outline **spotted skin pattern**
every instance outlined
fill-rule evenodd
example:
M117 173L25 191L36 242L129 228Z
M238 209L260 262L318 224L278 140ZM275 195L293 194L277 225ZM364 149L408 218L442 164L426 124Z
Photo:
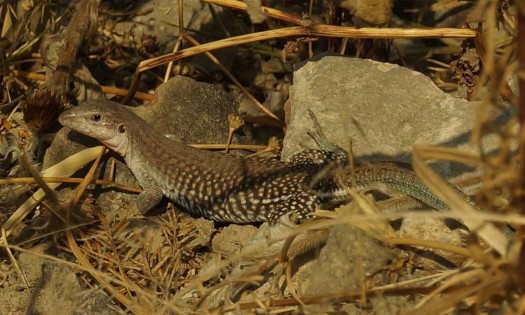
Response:
M332 190L340 190L332 176L321 173L332 163L347 164L345 155L319 150L308 150L293 157L289 163L270 159L258 158L245 159L220 153L200 150L178 143L160 135L142 119L126 107L109 101L95 100L64 112L58 119L64 126L97 139L122 156L144 190L137 199L137 205L142 213L146 212L156 205L164 195L193 214L217 221L243 223L269 221L274 223L283 215L291 212L296 213L298 219L306 219L312 216L316 208L329 201L326 197L317 197L330 195Z

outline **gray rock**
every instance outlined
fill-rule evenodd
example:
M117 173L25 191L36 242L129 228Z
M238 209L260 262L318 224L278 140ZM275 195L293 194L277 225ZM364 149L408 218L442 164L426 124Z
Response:
M240 250L243 245L248 241L246 240L251 240L257 232L257 227L250 225L240 225L232 224L225 227L218 233L213 237L212 242L212 249L214 253L218 253L224 257L229 257L234 253Z
M189 78L181 76L177 76L158 87L155 93L155 100L152 104L135 108L135 112L149 123L162 134L169 135L172 139L185 143L225 143L227 139L228 128L227 119L228 114L237 112L236 105L226 92L210 84L197 82Z
M81 282L77 277L74 268L58 262L48 261L40 255L46 252L52 243L48 242L36 245L30 252L21 252L17 260L29 285L29 291L23 284L22 280L18 278L13 266L7 274L2 270L3 281L0 291L0 314L80 314L80 309L82 314L117 314L116 307L110 296L103 291L92 288L88 289L81 286Z
M305 295L319 295L342 292L350 290L355 290L359 288L361 278L364 274L369 275L374 272L387 265L389 260L395 257L393 250L382 245L358 229L348 225L341 224L332 226L330 232L326 245L321 249L314 264L308 266L299 272L297 280L298 284L297 288Z
M283 159L307 148L317 148L315 142L307 135L307 131L313 131L313 124L308 114L309 109L315 113L326 135L330 141L348 150L351 138L353 151L358 161L375 161L386 160L410 163L413 144L436 144L464 148L474 150L467 144L480 103L455 98L443 92L427 77L420 73L396 65L366 60L332 56L324 56L315 61L306 62L294 73L294 84L287 108L288 132L284 140ZM449 164L440 163L439 169L446 174L455 174L461 170L453 170ZM497 141L494 137L485 137L485 147L491 149L495 148ZM508 119L513 112L509 107L501 116L500 122Z
M195 225L195 231L197 231L195 234L195 238L191 239L187 245L187 248L197 248L201 247L208 246L211 241L214 230L214 222L203 218L196 218L198 219L188 218L193 221Z
M459 229L452 229L447 226L444 221L436 218L404 218L400 228L399 235L402 238L422 240L432 241L437 240L444 244L450 244L451 246L462 247L464 244L464 238L466 238L466 231ZM462 266L467 258L463 256L448 252L429 248L422 248L422 252L419 252L417 264L419 268L433 271L438 268L440 268L439 263L448 267L452 263L457 266ZM438 259L436 255L443 258ZM448 262L444 261L445 258Z
M354 156L361 162L384 160L410 162L413 144L436 144L475 150L467 144L480 104L452 97L438 89L428 77L400 66L367 60L330 56L326 56L306 63L296 70L290 98L286 107L288 132L284 140L283 160L307 148L319 148L306 132L315 130L309 114L309 109L315 113L326 135L330 141L348 150L351 138ZM395 256L394 252L353 227L341 225L332 227L326 243L313 263L302 267L297 274L297 289L302 295L313 295L340 292L358 289L363 274L367 276L385 266ZM379 298L373 300L373 309L379 313L396 313L400 307L406 306L406 300L383 300ZM440 163L437 168L445 174L450 175L461 170L455 165ZM484 144L487 149L496 149L497 138L485 137ZM508 120L513 113L512 109L506 109L498 119L499 123ZM438 233L433 230L427 233L433 240ZM428 227L419 221L418 227ZM386 312L385 306L393 308ZM446 257L454 262L454 258Z
M100 290L84 289L80 286L80 282L72 268L55 262L48 262L44 261L42 265L42 278L32 297L28 311L29 314L56 314L58 309L62 314L118 314L117 307L110 296Z

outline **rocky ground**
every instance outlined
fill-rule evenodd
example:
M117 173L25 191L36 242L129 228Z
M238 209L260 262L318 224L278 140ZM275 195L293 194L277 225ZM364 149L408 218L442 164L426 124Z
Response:
M48 196L44 204L20 210L36 186L4 185L0 217L4 236L0 250L0 314L228 313L253 313L257 312L351 314L366 313L383 314L472 309L467 297L479 301L483 314L492 311L475 292L488 292L484 271L510 264L502 255L489 251L491 245L472 237L464 226L446 223L433 215L408 217L389 215L391 197L404 210L403 195L374 186L350 203L326 214L312 224L294 228L287 226L221 224L191 216L166 200L148 216L139 215L134 203L139 185L121 158L110 152L104 155L92 177L118 183L118 187L107 182L87 185L68 225L56 219L65 214L49 211L68 207L79 184L63 184L56 189L57 202ZM262 148L270 159L276 150L267 144L276 136L283 141L281 159L288 160L293 154L318 146L308 134L315 129L309 111L314 112L328 140L351 152L355 162L362 165L383 161L412 163L414 146L427 144L453 148L476 160L480 153L501 158L503 152L515 150L515 107L487 84L474 98L471 86L461 84L467 73L464 69L460 78L421 66L422 55L431 56L433 42L421 39L395 41L396 49L390 48L386 62L355 58L358 48L344 56L334 53L325 37L318 40L314 57L303 54L308 44L302 41L284 62L271 44L291 50L293 41L232 47L215 52L219 60L276 119L265 113L214 64L201 55L179 62L166 83L158 82L164 70L154 69L141 76L139 90L153 92L133 101L133 109L159 133L186 144L225 144L228 138L230 113L241 114L246 122L235 134L232 143L243 147L232 154L248 155ZM76 101L104 98L121 101L125 94L104 87L129 87L135 71L141 61L171 52L178 39L178 8L173 1L155 0L139 2L110 1L97 4L96 34L78 57L81 62L73 82ZM0 168L2 179L29 177L29 170L18 162L23 132L33 131L26 144L30 152L30 166L40 172L61 164L52 177L85 177L95 156L85 156L72 171L60 162L98 142L64 128L45 136L16 109L3 126ZM271 22L257 22L256 5L248 15L198 1L184 1L183 26L202 42L278 26ZM507 174L503 167L482 173L480 168L440 156L430 165L440 176L463 187L466 193L487 183L488 174ZM466 15L475 13L475 6L464 6L434 13L432 26L462 26ZM58 1L41 5L41 20L31 17L26 27L37 32L59 12L69 18ZM41 60L23 71L34 72L47 67L48 77L55 75L45 58L60 62L60 52L51 39L47 49L40 48ZM298 15L309 3L284 4L268 1L264 4ZM455 291L429 294L441 285L463 285L475 293L463 296ZM387 238L434 241L445 245L434 248L421 243L394 246ZM406 27L409 19L395 2L391 25ZM501 210L509 205L509 191L497 186L499 202L508 202L494 207ZM439 47L459 54L462 50L460 39ZM440 63L457 65L465 61L449 52ZM477 142L470 140L479 133L480 118L488 116L487 126ZM23 1L8 3L22 16L24 12L37 12L23 7ZM500 310L515 311L511 298L500 306ZM457 279L466 271L479 272L478 277ZM511 93L517 93L513 79L504 79ZM487 109L486 95L499 105ZM322 14L312 14L314 22L322 23ZM360 23L380 19L358 16ZM477 200L487 203L487 190ZM282 248L294 236L287 251ZM349 9L338 2L338 10ZM503 294L494 289L494 297Z

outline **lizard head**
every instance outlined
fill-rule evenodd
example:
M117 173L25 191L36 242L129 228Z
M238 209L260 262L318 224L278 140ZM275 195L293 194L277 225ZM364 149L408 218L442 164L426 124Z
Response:
M134 115L131 111L124 106L107 100L90 100L78 106L61 113L58 119L62 125L78 132L97 139L116 152L124 156L128 145L128 138L126 121L134 121L129 119L129 115Z

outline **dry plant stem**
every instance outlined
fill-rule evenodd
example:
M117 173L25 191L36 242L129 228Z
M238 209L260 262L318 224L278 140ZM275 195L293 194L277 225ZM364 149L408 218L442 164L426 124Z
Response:
M471 4L471 1L450 0L442 0L432 4L430 7L430 11L437 12L446 10L450 10L463 6L470 4Z
M164 79L164 82L167 82L169 79L170 78L174 62L172 61L173 62L169 62L168 67L167 67ZM182 45L184 39L184 35L179 35L179 37L174 47L173 52L174 53L180 50L180 48Z
M486 4L488 6L483 14L485 15L485 34L478 33L474 40L477 52L483 67L483 71L474 88L473 95L478 95L481 93L481 89L486 86L490 79L499 80L499 86L495 90L500 93L503 99L511 102L514 98L514 94L505 78L502 79L500 74L498 73L496 61L496 29L498 28L497 21L498 19L496 14L497 8L497 2L490 2ZM507 62L510 62L510 58L514 53L514 47L510 45L500 59L507 58ZM487 107L492 104L490 98L486 98L484 106ZM502 60L502 65L507 65L507 63ZM485 111L480 111L481 113L485 113ZM483 125L475 125L479 127Z
M422 246L428 248L437 249L464 256L467 257L473 258L471 254L467 249L456 246L435 241L419 239L411 239L395 237L389 237L384 240L390 245L399 245Z
M518 305L517 309L516 314L524 314L525 312L525 299L521 298L518 304Z
M63 217L64 213L60 204L58 197L52 188L44 182L36 170L30 164L25 153L20 156L20 163L29 174L33 177L45 194L45 200L43 200L43 204L54 213L54 215L58 218L63 222L67 222L65 217Z
M22 245L35 242L66 231L67 230L72 230L80 228L94 224L100 221L98 220L94 220L92 221L80 224L72 225L62 228L51 231L46 233L38 234L38 236L33 237L22 240L15 245L17 246L22 246Z
M173 50L173 53L177 52L180 48L182 45L183 41L185 38L186 33L184 29L183 11L184 9L183 4L183 0L178 0L178 7L179 35L178 39L175 46ZM168 81L171 74L172 68L174 63L170 62L168 65L165 75L164 82Z
M306 305L301 299L297 293L296 289L293 282L292 281L292 263L290 262L286 262L285 265L285 276L288 286L289 291L292 296L297 302L299 304L303 306L307 306Z
M376 38L380 39L401 38L440 38L444 37L461 38L466 38L475 37L478 32L468 29L442 28L415 28L411 29L395 28L363 28L357 29L353 27L326 25L324 24L312 24L308 27L298 26L290 27L274 30L265 31L233 37L185 49L176 53L168 54L147 60L141 62L138 66L129 91L134 91L139 83L141 73L145 71L162 65L166 63L177 61L191 56L210 51L239 45L253 42L279 38L303 36L315 37L316 36L350 38ZM129 93L125 100L131 99Z
M23 167L28 170L40 187L45 193L46 198L49 202L47 206L57 217L67 224L69 223L70 215L68 211L65 219L63 216L64 212L62 207L55 193L42 179L36 170L31 166L26 157L25 153L23 153L20 158L20 161ZM8 247L6 225L1 229L2 233L2 239L4 246L8 251L9 256L27 287L29 290L29 286L25 276L22 272ZM105 148L103 148L97 161L99 161L105 150Z
M312 296L305 296L301 297L301 301L306 304L325 303L329 301L334 303L339 302L339 303L356 301L361 298L362 292L361 290L353 290L338 293ZM434 290L439 286L426 286L424 287L398 288L384 289L370 289L366 291L367 297L397 296L416 295L428 294ZM213 309L209 311L222 311L243 310L260 308L260 304L257 302L248 302L240 304L222 308ZM275 307L292 306L297 305L297 301L292 298L288 298L284 299L261 301L267 307ZM463 287L453 287L449 290L459 289Z
M394 213L385 213L370 215L372 214L352 214L340 217L331 210L318 210L314 213L317 217L338 220L337 224L349 224L359 228L358 224L372 224L376 221L380 222L388 219L392 220L409 217L410 218L421 218L452 219L464 221L464 220L473 219L481 221L521 225L525 225L525 217L520 215L485 213L478 212L472 213L468 212L418 211L402 211ZM336 223L324 220L315 223L315 229L326 228L332 226ZM294 230L291 234L297 234L305 231L304 224ZM378 235L371 235L382 242L386 236L376 237Z
M258 109L262 111L269 116L278 122L281 126L284 124L281 119L276 116L275 114L270 111L257 100L252 94L247 91L244 87L226 67L212 54L209 52L205 52L205 54L215 65L219 67L228 78L242 91L245 96L249 98L252 103L256 105ZM186 39L195 46L198 47L202 45L194 38L191 35L187 34Z
M485 41L482 34L478 33L474 40L476 50L479 56L480 62L484 65L487 55L485 47ZM509 102L513 100L514 94L508 83L509 82L503 82L501 88L497 89L503 99ZM478 80L477 84L474 88L474 95L478 94L480 89L485 85L483 80ZM490 78L495 76L495 69L489 74Z
M100 278L105 279L109 282L112 282L126 288L131 283L126 283L118 279L112 277L107 274L96 269L91 266L86 267L80 264L73 263L54 256L44 254L25 249L19 246L15 245L7 245L11 250L15 250L18 252L30 254L51 261L76 269L84 271L92 274L96 274ZM157 297L153 294L138 287L133 287L137 293L148 298L153 301L153 300L158 301ZM174 304L169 304L163 301L159 301L166 307L167 310L171 310L178 314L182 314L184 313L175 308ZM150 312L137 308L131 309L137 314L150 314ZM144 313L139 313L140 309ZM135 304L131 304L134 306Z
M279 10L264 6L261 6L263 13L268 16L282 21L291 23L297 25L302 25L303 20L302 18ZM203 0L203 2L214 4L227 7L234 9L245 11L247 10L247 4L241 1L235 0Z
M304 22L304 19L288 13L279 10L264 6L260 6L265 15L283 21L295 24L295 25L302 26ZM205 2L209 3L228 7L239 10L245 11L247 10L247 6L244 2L236 0L202 0ZM309 15L311 16L311 6Z
M76 57L76 55L80 47L90 28L96 27L97 11L99 0L82 0L78 6L76 11L67 27L65 29L62 35L66 43L65 47L59 56L54 77L52 82L49 82L49 86L56 88L59 91L64 94L67 92L68 85L67 84L71 71L71 67Z
M242 35L216 41L185 49L175 53L171 53L147 60L141 62L137 69L137 73L145 71L172 61L176 61L191 56L210 51L254 42L287 37L307 36L312 37L322 36L327 37L388 39L393 38L441 38L445 37L458 38L468 38L475 37L478 32L468 29L442 28L415 28L411 29L395 28L361 28L359 29L352 27L327 25L323 24L313 24L308 27L296 26Z
M30 287L29 283L25 274L22 270L11 250L11 248L8 243L6 229L2 227L1 232L2 234L0 246L5 248L8 254L9 258L11 262L15 267L16 271L19 276L23 281L26 288L29 292L32 292L30 288Z
M46 76L47 75L33 72L28 72L17 70L12 70L12 72L15 76L32 80L44 81L46 80ZM113 94L120 96L128 96L129 90L117 88L109 86L101 86L101 88L104 93ZM134 92L133 97L137 99L151 101L154 99L154 95L146 93L140 92Z
M68 221L68 225L70 223L69 221L71 217L70 216L70 210L75 209L81 196L84 192L93 179L94 174L96 170L96 169L100 163L100 161L106 150L107 149L104 147L100 149L100 151L99 155L95 161L84 179L80 184L77 189L74 198L71 199L69 206L68 217L67 216Z
M96 158L98 155L100 148L104 148L100 146L84 150L47 169L41 173L41 177L48 176L68 176L73 174L77 170ZM11 229L28 215L35 205L39 203L44 198L44 193L42 189L39 189L10 216L8 220L1 226L6 229L8 237ZM52 183L48 186L53 189L59 186L59 183Z
M312 17L313 11L313 5L314 0L310 0L309 7L308 17L308 21L302 22L305 23L311 23L313 22L309 19ZM313 43L312 41L308 41L308 54L309 58L312 58L313 56ZM303 26L305 26L304 23Z
M525 3L521 1L516 2L518 14L518 34L517 38L518 42L518 58L519 64L517 76L518 76L520 93L518 111L520 123L520 149L521 159L520 175L521 189L519 197L520 210L522 215L525 215ZM518 269L525 270L525 243L522 243L520 252ZM525 293L525 273L522 272L519 282L521 293ZM522 226L520 230L522 241L525 236L525 227Z
M108 186L124 191L138 193L142 192L142 189L138 187L134 187L125 185L121 185L111 180L107 180L93 179L90 183L92 184ZM46 183L80 183L85 179L82 178L56 177L42 177L42 180ZM31 177L25 177L23 178L12 178L0 179L0 185L11 184L32 184L36 183L35 178Z
M453 290L449 294L433 297L435 298L421 307L406 313L411 315L422 314L431 314L436 312L439 309L441 314L447 314L455 309L459 305L469 298L475 298L475 302L480 305L481 305L487 301L484 299L479 300L479 297L488 297L482 293L491 292L501 292L505 289L505 285L510 281L505 277L504 272L500 272L497 276L491 276L487 275L479 280L482 280L480 282L472 285L466 285L457 290Z
M460 269L455 269L453 273L450 273L445 276L437 278L431 283L435 285L439 284L438 288L423 298L416 304L415 309L423 306L435 297L440 295L445 292L448 288L459 285L466 282L472 282L472 280L481 278L486 275L486 271L480 267L476 268L475 266L470 265Z
M98 283L121 303L129 309L132 307L132 300L123 294L119 292L116 288L111 285L111 283L97 273L91 271L96 269L89 261L79 248L73 235L72 231L68 230L66 233L67 240L70 248L80 265L82 265ZM83 188L87 187L100 161L102 154L100 154L91 168L83 183L81 183L77 192L76 196L72 199L67 213L68 213L67 219L69 220L71 211L75 208L78 200L78 196L83 192Z
M183 15L184 17L183 11L184 13L184 7L183 0L178 0L178 12L179 30L179 34L185 34L184 26L184 22Z
M479 212L467 201L460 196L441 178L426 164L426 161L438 159L441 156L443 160L458 161L446 155L451 149L420 145L414 146L413 157L413 165L416 172L426 185L430 187L437 196L449 205L451 213L460 212L467 214L474 214ZM463 222L472 232L476 233L499 254L505 255L508 247L508 240L503 233L488 221L473 216L464 218ZM475 158L466 164L479 163L479 158Z

